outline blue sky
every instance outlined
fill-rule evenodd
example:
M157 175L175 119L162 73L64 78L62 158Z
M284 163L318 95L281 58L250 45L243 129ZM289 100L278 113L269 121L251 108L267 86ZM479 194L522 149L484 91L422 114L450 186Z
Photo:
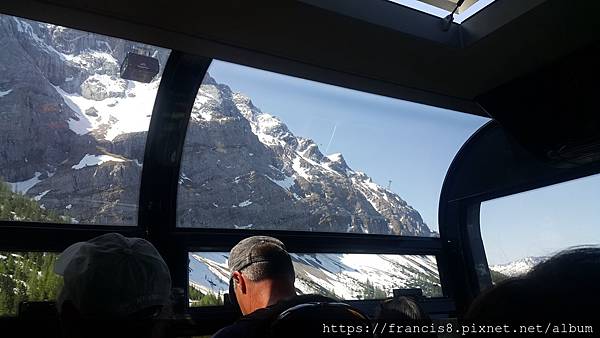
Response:
M325 155L341 152L352 170L365 172L385 188L391 179L391 189L418 211L431 229L438 230L437 214L440 191L447 170L452 160L464 142L488 120L485 118L333 86L218 61L214 61L208 71L212 77L249 97L262 111L279 117L295 135L313 139ZM482 232L490 265L541 253L545 254L549 248L562 248L569 245L588 243L600 243L598 225L600 216L592 204L600 198L600 178L596 178L581 191L577 183L566 191L549 188L543 195L558 194L556 198L511 197L489 202L482 206ZM566 231L564 224L571 224L573 220L582 231ZM581 195L581 200L574 204L571 196ZM535 244L540 241L545 249L535 250ZM595 221L596 231L590 230ZM537 229L528 224L538 224ZM570 209L562 214L561 209ZM589 237L589 231L596 235ZM549 209L554 212L544 214Z
M483 203L481 209L481 230L487 256L490 264L498 264L529 256L546 256L571 246L582 245L600 245L600 208L597 204L600 200L600 174L489 201Z

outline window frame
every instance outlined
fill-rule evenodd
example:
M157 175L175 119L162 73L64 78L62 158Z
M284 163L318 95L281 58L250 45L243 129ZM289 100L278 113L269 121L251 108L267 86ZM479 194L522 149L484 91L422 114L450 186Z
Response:
M242 238L253 235L266 234L282 239L291 251L302 253L356 253L430 255L435 256L441 274L440 261L445 252L441 238L386 235L371 235L324 232L184 228L176 227L176 202L181 158L188 124L197 92L212 60L208 57L171 50L156 96L145 146L138 207L138 223L134 226L124 225L120 226L97 224L63 224L32 222L20 222L0 220L0 251L48 251L59 252L75 242L84 241L103 234L115 232L125 235L146 238L153 243L162 255L171 270L173 288L184 289L184 304L175 304L195 318L207 323L207 318L216 318L204 331L208 333L224 320L227 325L231 320L231 310L224 306L207 309L189 308L187 291L189 283L188 264L188 251L227 251ZM438 299L430 299L431 307L442 314L454 309L452 300L446 296ZM349 301L359 307L363 304L372 310L376 304L367 300ZM447 287L441 282L444 296Z
M34 238L52 238L56 241L46 247L59 248L61 252L62 250L71 244L65 244L64 239L75 239L84 238L76 241L86 240L102 234L114 232L122 234L126 236L133 236L142 237L144 233L149 232L141 222L141 197L144 173L145 162L148 157L153 158L149 153L147 149L151 135L151 127L157 111L156 106L163 83L162 77L155 95L155 103L151 113L150 122L145 142L144 153L144 163L140 177L138 203L137 224L123 224L117 225L113 224L93 223L55 223L47 222L15 221L0 219L0 233L7 233L7 237L0 237L0 251L5 247L10 247L14 245L19 248L24 246L17 244L22 237L21 233L31 231ZM71 29L78 30L85 33L101 36L105 36L137 43L144 43L131 39L62 26ZM51 23L7 13L0 11L0 15L9 16L15 18L28 20L46 24ZM162 46L152 46L166 49L170 51L168 59L163 69L162 76L164 77L172 53L176 51ZM85 230L95 235L89 238L82 234ZM27 251L45 251L45 249L35 249Z
M527 151L496 121L492 120L483 126L466 141L453 160L446 174L439 203L439 221L440 235L444 248L438 264L442 286L447 285L448 296L454 299L457 313L464 313L474 298L492 285L491 276L481 234L480 208L482 202L489 200L556 184L600 173L600 162L577 166L573 165L556 166L547 164Z

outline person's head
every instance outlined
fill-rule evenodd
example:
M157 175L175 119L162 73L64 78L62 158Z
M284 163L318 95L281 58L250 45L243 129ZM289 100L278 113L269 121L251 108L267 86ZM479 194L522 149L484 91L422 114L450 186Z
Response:
M291 258L282 242L272 237L264 236L253 236L243 240L233 247L230 253L228 263L236 299L243 314L249 314L256 310L276 303L281 300L295 295L295 289L294 285L295 275Z
M386 321L405 322L416 321L429 320L429 316L427 314L415 300L409 297L402 296L386 300L380 303L376 317L377 321Z
M473 303L466 315L468 319L477 320L491 320L500 319L507 320L568 319L592 319L600 302L600 247L579 247L563 251L536 266L529 272L522 276L504 281L481 294Z
M382 323L393 323L396 325L417 325L425 326L431 323L431 320L429 316L422 308L417 301L410 297L401 296L403 297L395 297L381 302L375 316L375 321ZM436 337L436 334L430 334L427 332L420 332L415 334L405 333L401 336L414 337ZM393 336L388 332L384 332L382 333L375 333L375 337Z
M129 336L133 333L135 337L153 336L158 328L154 324L170 315L171 307L171 280L168 267L153 245L141 238L127 238L115 232L97 237L86 242L75 243L62 252L55 265L55 272L63 276L64 283L57 300L57 305L61 318L64 334L69 337L110 335L115 336Z

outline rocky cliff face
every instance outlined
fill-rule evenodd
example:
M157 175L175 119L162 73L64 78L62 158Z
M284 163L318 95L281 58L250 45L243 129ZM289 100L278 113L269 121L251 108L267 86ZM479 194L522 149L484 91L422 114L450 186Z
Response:
M56 26L2 15L0 19L0 142L0 177L11 183L14 189L39 201L42 206L71 217L73 222L119 224L135 224L137 217L137 204L145 135L139 132L147 130L158 79L149 85L138 84L118 78L119 62L129 52L143 45ZM153 54L164 64L168 56L168 50L144 47L146 52Z
M145 141L159 78L148 84L136 83L118 78L119 63L128 51L142 50L158 58L163 68L168 56L167 50L36 22L0 15L0 176L16 190L38 201L44 207L82 223L135 224L137 217L137 204ZM196 99L185 143L178 200L178 226L224 228L253 228L391 234L431 236L431 232L418 213L396 194L377 185L364 173L350 169L341 154L325 156L311 140L295 135L276 117L263 113L243 94L233 92L207 75Z
M262 112L243 94L233 92L207 75L196 99L189 128L183 158L179 201L179 226L224 227L298 230L415 235L432 235L419 214L397 195L375 184L367 174L351 170L340 153L325 157L312 140L296 136L276 117Z

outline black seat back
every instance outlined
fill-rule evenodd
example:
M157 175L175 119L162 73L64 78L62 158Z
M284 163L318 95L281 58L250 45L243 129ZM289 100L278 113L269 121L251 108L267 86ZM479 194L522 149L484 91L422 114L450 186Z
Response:
M349 335L355 337L373 337L369 332L369 327L370 323L367 317L358 310L347 304L337 302L333 303L329 302L312 302L310 303L300 304L288 309L280 314L271 324L268 336L272 338L287 337L348 337Z

